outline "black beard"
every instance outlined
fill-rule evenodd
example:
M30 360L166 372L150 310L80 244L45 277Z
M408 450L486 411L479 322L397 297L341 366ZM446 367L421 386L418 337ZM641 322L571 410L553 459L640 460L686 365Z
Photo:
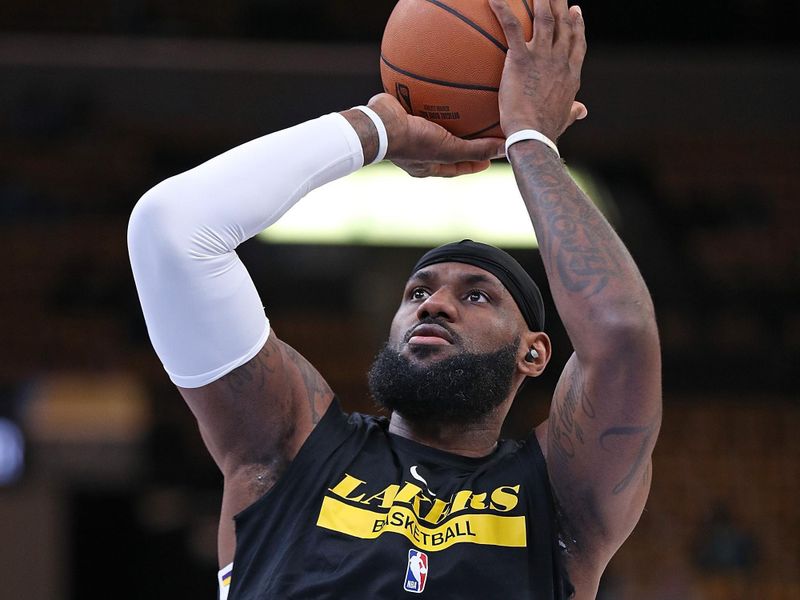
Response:
M518 340L496 351L483 354L466 352L423 366L415 365L387 345L378 354L368 373L368 384L374 399L378 405L391 411L396 411L412 422L455 424L464 426L478 423L503 403L510 393L517 360Z

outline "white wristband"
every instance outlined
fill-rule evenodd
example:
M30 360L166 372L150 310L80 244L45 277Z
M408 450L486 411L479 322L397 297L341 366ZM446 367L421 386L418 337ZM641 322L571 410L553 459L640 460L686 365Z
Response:
M385 158L388 148L388 135L384 123L378 114L370 108L362 105L354 107L354 109L358 109L368 116L375 126L377 130L379 143L376 158L369 164L374 164L380 162Z
M508 137L505 143L505 147L506 157L508 157L508 152L511 145L520 141L527 140L535 140L545 144L560 158L560 154L556 145L552 140L540 132L532 129L525 129L514 133Z

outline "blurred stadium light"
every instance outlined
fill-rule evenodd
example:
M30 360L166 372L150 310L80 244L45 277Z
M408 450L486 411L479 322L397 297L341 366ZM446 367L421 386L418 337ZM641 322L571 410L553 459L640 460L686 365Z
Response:
M19 480L24 471L25 461L25 444L24 437L20 428L15 422L10 419L4 417L0 417L0 486L6 486L14 483Z
M469 238L508 248L535 248L537 244L531 223L519 194L510 165L504 161L495 163L486 171L458 179L413 179L389 162L368 167L316 190L304 198L279 221L259 236L263 241L281 243L368 245L379 246L434 246L458 239ZM614 222L616 211L608 193L596 178L585 169L569 168L581 188L593 198L600 209Z

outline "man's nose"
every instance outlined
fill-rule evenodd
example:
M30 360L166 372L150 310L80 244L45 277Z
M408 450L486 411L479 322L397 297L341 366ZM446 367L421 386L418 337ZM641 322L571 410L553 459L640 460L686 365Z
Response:
M416 317L421 320L425 317L438 317L450 322L454 321L457 316L457 308L453 297L445 290L440 289L433 293L423 302L418 307Z

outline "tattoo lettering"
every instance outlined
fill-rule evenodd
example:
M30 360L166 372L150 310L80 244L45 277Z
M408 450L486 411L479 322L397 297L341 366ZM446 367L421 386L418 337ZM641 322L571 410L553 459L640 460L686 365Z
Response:
M575 417L579 408L584 415L591 419L595 418L595 410L584 388L582 371L577 366L570 371L566 392L563 397L555 401L549 421L549 435L555 448L563 458L570 459L575 455L576 444L584 445L585 441L583 431Z
M540 87L540 79L536 74L529 73L524 82L523 87L523 92L525 96L531 97L535 97Z
M238 395L244 392L250 393L263 390L267 384L268 375L274 373L274 369L268 363L273 354L268 344L251 360L241 367L231 372L225 379L231 390Z
M603 252L589 225L590 214L571 215L567 214L553 214L549 221L549 227L558 243L558 248L553 257L561 281L565 288L572 292L588 291L589 296L600 292L617 272L616 265L612 264L607 252ZM591 213L587 206L581 213Z
M559 282L568 292L585 294L590 296L601 292L612 279L620 277L623 270L620 265L624 260L624 248L602 216L573 183L571 179L558 176L553 170L563 168L547 150L537 149L527 155L528 160L521 164L520 180L533 187L539 202L528 208L536 213L534 223L541 223L543 227L536 227L540 250L549 274L556 275Z
M623 426L610 428L603 432L599 438L601 449L608 451L612 450L606 445L612 440L619 437L628 438L636 436L641 436L641 441L637 452L633 462L627 474L616 484L612 490L613 495L617 495L625 491L634 479L636 474L649 456L651 447L650 443L657 430L657 421L644 426ZM648 462L648 468L644 469L643 482L645 485L649 479L649 475L650 467Z
M287 356L297 368L305 385L306 397L310 410L312 420L312 424L316 425L320 420L322 415L317 409L317 402L325 399L330 391L328 386L322 377L308 361L294 349L287 345L286 348Z
M551 443L562 457L563 458L570 459L574 457L575 452L573 443L568 433L564 432L558 423L556 419L551 416L549 423L549 431L548 435Z

